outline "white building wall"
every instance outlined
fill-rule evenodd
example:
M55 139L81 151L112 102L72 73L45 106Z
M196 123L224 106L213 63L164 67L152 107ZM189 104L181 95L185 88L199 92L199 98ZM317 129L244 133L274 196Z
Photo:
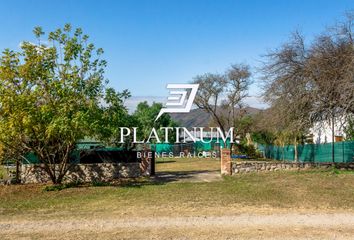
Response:
M310 130L310 132L313 136L313 141L315 144L326 143L331 143L332 141L332 125L330 122L326 121L327 122L321 122L314 124L314 125ZM335 122L334 127L334 136L340 136L344 138L346 137L344 130L345 126L345 122L341 119L337 119Z

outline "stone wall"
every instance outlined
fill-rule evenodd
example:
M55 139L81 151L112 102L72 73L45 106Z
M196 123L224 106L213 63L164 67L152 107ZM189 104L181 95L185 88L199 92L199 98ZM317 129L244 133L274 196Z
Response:
M282 162L267 162L260 161L256 162L232 162L232 174L248 173L255 172L264 172L284 170L296 170L316 168L327 169L332 168L332 163L304 163ZM352 163L335 163L335 168L343 170L354 170L354 162Z
M85 182L106 182L111 181L115 179L122 178L132 178L141 176L142 174L140 167L140 162L134 163L106 163L84 164L78 164L72 165L67 173L64 178L64 182L78 182L76 181ZM43 165L39 164L23 164L21 168L20 178L22 183L41 183L50 182L50 179L48 175L43 169Z

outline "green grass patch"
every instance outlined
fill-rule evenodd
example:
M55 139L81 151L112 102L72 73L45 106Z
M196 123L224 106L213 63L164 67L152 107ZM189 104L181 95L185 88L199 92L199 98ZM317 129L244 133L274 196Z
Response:
M89 184L66 184L57 186L45 185L22 185L0 186L0 211L2 215L24 216L45 218L49 215L59 215L65 218L81 215L87 216L100 214L107 215L149 216L194 215L206 214L217 215L222 211L226 214L237 211L243 207L247 210L266 207L284 209L294 208L309 209L339 209L354 210L354 171L349 171L326 169L311 169L298 171L280 171L274 172L241 174L225 177L221 181L209 182L168 182L156 181L152 178L124 179L109 183L96 182ZM220 161L213 159L159 159L156 166L157 172L169 172L220 171Z
M56 214L67 213L71 214L113 212L117 214L176 214L187 211L192 213L207 212L211 214L219 208L236 205L256 207L268 206L276 208L345 209L354 210L354 174L333 174L328 171L301 171L299 172L278 172L255 174L246 174L229 177L224 177L223 181L204 183L165 183L157 182L147 179L142 179L134 181L127 181L114 185L107 186L99 184L99 187L92 185L85 185L78 187L65 186L57 188L48 187L47 191L43 191L43 186L31 185L0 186L0 209L3 214L23 214L27 212L38 211L45 213L55 212Z

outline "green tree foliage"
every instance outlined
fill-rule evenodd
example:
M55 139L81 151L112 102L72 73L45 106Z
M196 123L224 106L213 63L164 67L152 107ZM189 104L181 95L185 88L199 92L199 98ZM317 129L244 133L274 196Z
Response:
M275 137L273 133L268 131L260 130L262 131L257 131L253 132L251 136L252 136L252 140L257 143L263 144L264 145L268 145L273 144Z
M45 41L42 40L45 35L41 27L37 27L33 30L38 43L25 42L21 43L21 50L17 52L9 49L3 51L0 61L0 142L5 148L10 149L24 157L24 153L32 152L36 155L53 182L57 184L61 182L70 165L71 154L74 149L78 140L88 136L93 138L97 135L109 137L111 133L109 128L104 129L101 127L103 123L114 119L115 124L126 111L123 107L123 99L129 96L129 92L117 93L112 89L105 90L104 70L107 63L101 57L103 50L96 47L88 41L89 37L83 33L80 28L73 30L68 23L62 28L49 33ZM102 108L102 98L108 104Z
M153 102L151 106L145 101L138 104L137 108L133 115L139 123L139 127L138 136L140 140L146 141L149 137L151 130L153 127L156 129L159 136L163 135L162 132L161 127L177 127L177 123L174 122L168 114L163 114L156 122L155 120L162 107L161 103L154 103ZM172 142L176 140L172 138L175 136L171 130L169 136L169 141Z
M103 106L96 112L99 115L95 118L99 120L97 123L96 129L100 129L97 132L96 138L104 143L109 146L122 146L119 142L119 127L125 126L126 127L132 127L137 125L137 121L134 117L129 115L126 108L124 106L124 100L130 97L130 93L126 89L122 92L117 92L112 88L107 88L105 93Z

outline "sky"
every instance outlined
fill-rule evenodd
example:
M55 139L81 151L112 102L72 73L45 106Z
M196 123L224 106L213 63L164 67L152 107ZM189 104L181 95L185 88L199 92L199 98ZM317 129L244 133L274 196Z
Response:
M140 100L163 101L168 93L166 87L167 83L189 83L197 74L212 73L222 73L233 63L249 63L254 73L267 52L278 47L287 40L293 31L298 30L302 32L308 41L325 30L325 28L342 19L345 12L354 9L354 0L309 0L285 1L275 0L263 1L213 0L142 0L112 1L66 0L56 1L6 0L0 2L0 51L6 48L17 50L22 41L35 41L32 32L33 27L41 25L46 33L71 22L73 27L81 27L95 45L105 50L104 58L108 61L106 76L112 86L118 90L129 89L133 97L126 102L131 111ZM267 107L260 99L261 92L259 74L253 73L254 84L250 88L251 97L247 100L250 106L262 108Z

